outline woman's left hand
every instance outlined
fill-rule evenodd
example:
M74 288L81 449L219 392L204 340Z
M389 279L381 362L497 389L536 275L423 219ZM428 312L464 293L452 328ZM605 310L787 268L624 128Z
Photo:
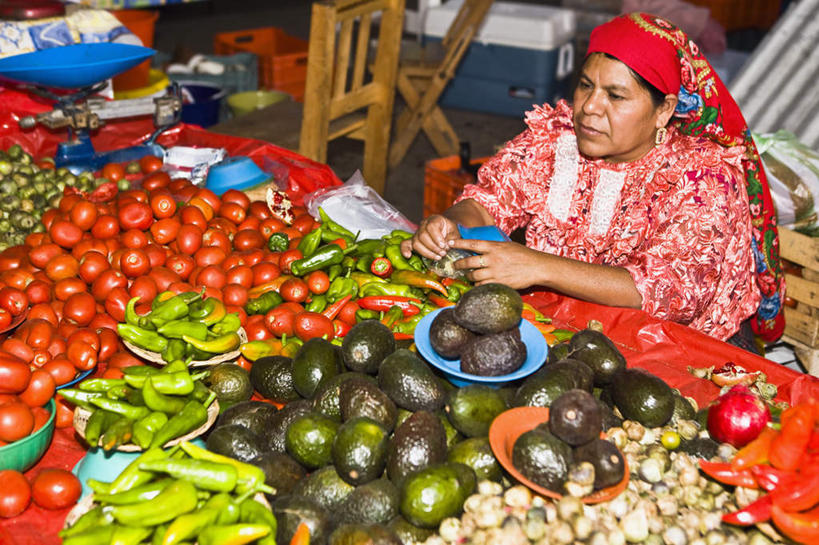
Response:
M458 239L452 242L452 247L474 252L478 255L467 257L457 261L454 265L456 269L473 269L467 275L468 279L479 285L493 282L505 284L515 289L522 289L540 283L539 279L544 267L542 259L545 254L514 242L495 242L472 239Z

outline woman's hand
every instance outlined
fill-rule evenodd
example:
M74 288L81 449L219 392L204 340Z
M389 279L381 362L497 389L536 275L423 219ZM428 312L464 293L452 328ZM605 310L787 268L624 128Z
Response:
M477 255L461 259L454 263L455 269L473 269L466 276L478 285L493 282L505 284L515 289L521 289L541 283L540 277L544 267L543 261L547 258L546 254L514 242L494 242L470 239L460 239L453 242L451 247L476 252Z
M436 260L443 258L450 248L449 241L461 238L456 224L453 220L441 215L433 215L424 219L411 239L403 241L401 245L402 254L409 259L413 251L425 257Z

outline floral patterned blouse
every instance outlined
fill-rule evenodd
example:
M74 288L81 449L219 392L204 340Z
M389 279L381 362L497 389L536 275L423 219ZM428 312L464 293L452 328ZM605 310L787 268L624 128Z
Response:
M643 300L642 309L655 317L686 324L723 341L735 333L742 322L756 311L761 297L755 282L751 245L752 235L748 199L741 173L742 146L725 148L704 138L687 136L670 127L667 140L633 163L612 163L580 156L573 128L571 106L562 100L554 107L536 107L525 116L528 129L506 144L505 148L484 164L478 174L478 184L468 185L458 200L473 199L489 210L499 228L508 233L525 226L527 246L541 251L586 262L622 267L629 271Z

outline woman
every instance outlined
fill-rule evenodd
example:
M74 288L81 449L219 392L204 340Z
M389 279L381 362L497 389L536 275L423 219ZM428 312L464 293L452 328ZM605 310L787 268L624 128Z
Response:
M732 338L751 315L754 332L767 340L780 336L784 323L779 312L784 293L773 207L759 158L739 109L715 72L684 33L662 18L638 13L620 16L594 30L571 106L562 100L553 109L547 105L527 113L528 128L481 168L476 185L469 185L450 210L425 219L412 239L404 244L405 255L414 251L431 258L441 258L450 247L477 253L456 263L476 283L501 282L519 289L539 285L581 299L612 306L640 308L657 317L683 323L722 340ZM458 223L468 226L493 225L508 233L518 228L526 228L526 244L459 239Z

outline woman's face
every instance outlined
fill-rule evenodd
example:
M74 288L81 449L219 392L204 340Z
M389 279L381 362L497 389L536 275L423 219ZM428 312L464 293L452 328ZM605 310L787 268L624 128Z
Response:
M612 162L624 162L637 160L646 154L654 145L656 130L665 125L673 112L673 106L666 116L667 107L655 108L649 92L636 81L625 64L602 54L593 54L586 58L573 99L573 118L579 151L584 155Z

